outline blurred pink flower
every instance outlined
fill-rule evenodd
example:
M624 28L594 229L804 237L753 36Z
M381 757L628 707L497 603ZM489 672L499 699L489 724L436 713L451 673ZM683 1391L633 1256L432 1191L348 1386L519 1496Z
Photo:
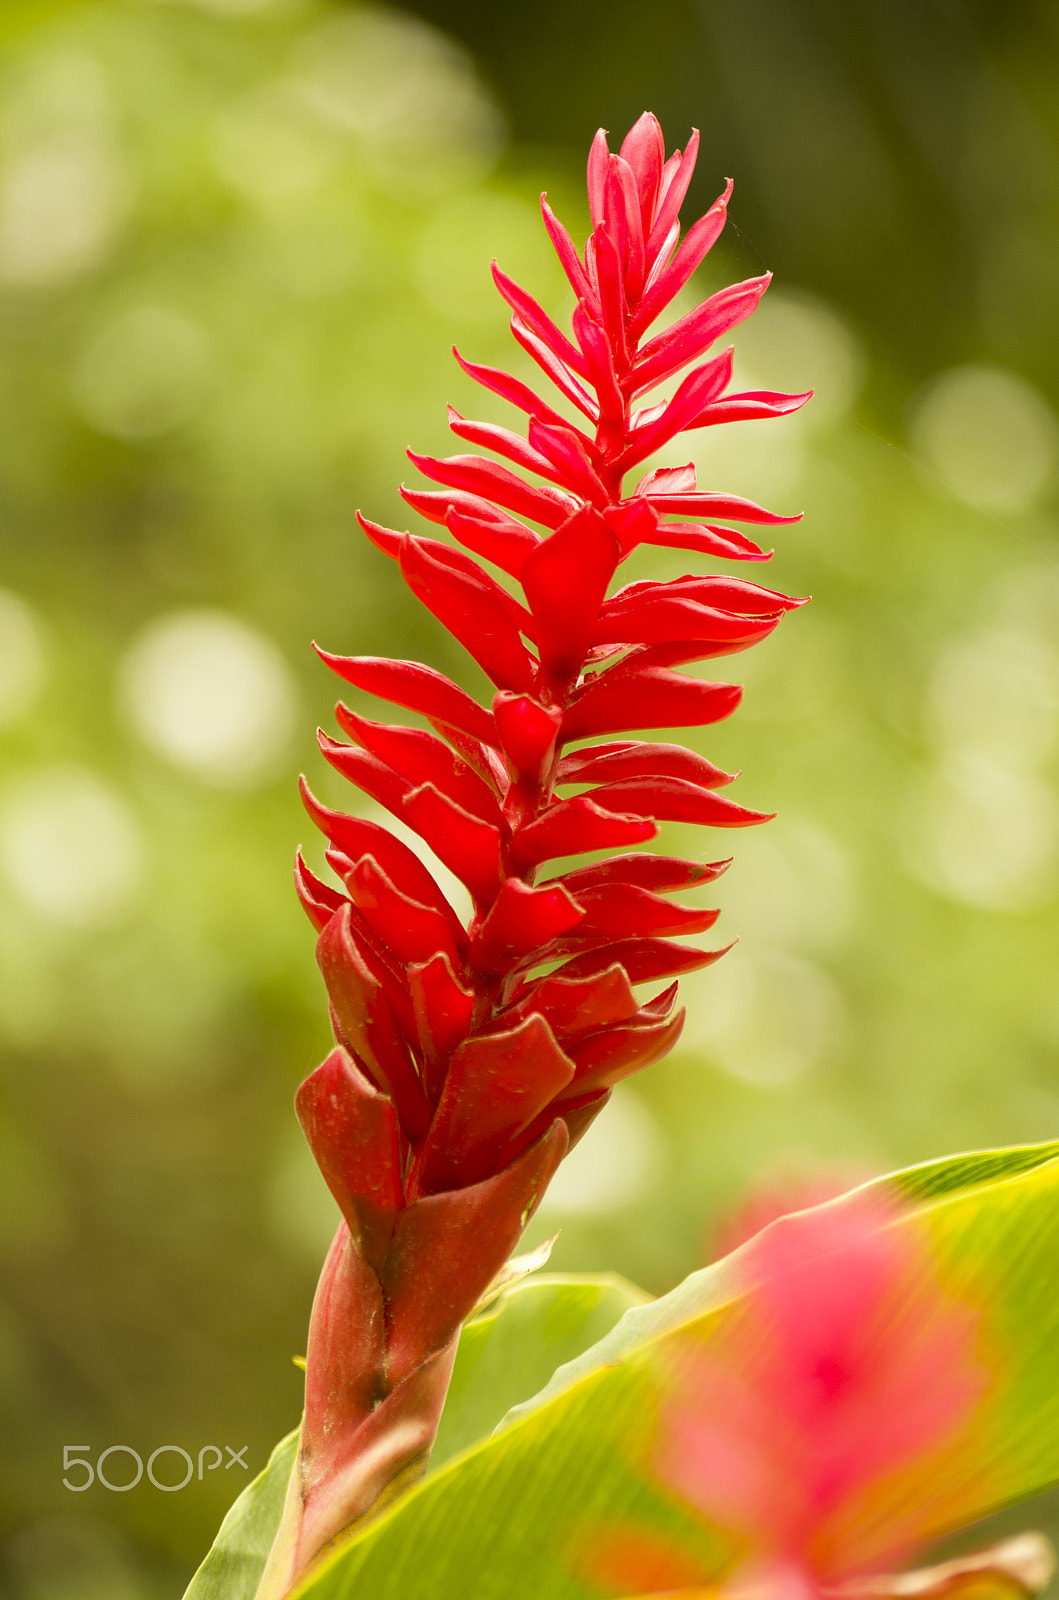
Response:
M745 1247L743 1270L750 1287L741 1305L708 1345L685 1341L674 1364L677 1385L664 1406L656 1469L661 1480L709 1518L745 1541L750 1555L740 1577L772 1595L810 1594L890 1567L940 1528L936 1492L887 1503L876 1491L899 1470L925 1464L965 1426L989 1381L978 1351L978 1317L941 1288L924 1242L901 1225L897 1205L866 1191L842 1203L792 1214L768 1226Z

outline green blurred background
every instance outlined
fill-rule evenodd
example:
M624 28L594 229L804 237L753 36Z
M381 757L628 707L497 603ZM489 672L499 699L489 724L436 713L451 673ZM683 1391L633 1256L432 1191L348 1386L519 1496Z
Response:
M252 1470L298 1415L298 1353L333 1210L297 1135L290 1098L329 1039L310 935L289 887L292 850L310 835L292 784L300 767L332 802L344 798L315 755L313 726L329 719L334 687L307 648L420 655L478 687L458 652L356 532L353 507L407 526L396 492L405 446L444 451L444 402L491 417L448 353L523 368L487 274L493 253L559 316L570 306L535 211L540 189L583 232L582 158L597 124L619 136L646 105L661 115L671 146L703 129L698 206L735 178L731 228L700 276L699 293L771 267L777 284L736 342L743 373L761 386L818 388L798 419L727 428L699 443L700 480L806 514L780 535L771 582L815 600L732 671L749 686L743 709L702 747L743 771L738 797L780 815L769 827L708 842L736 860L718 895L736 951L686 988L692 1014L679 1052L625 1089L558 1180L533 1238L563 1228L553 1261L565 1270L615 1268L661 1292L703 1259L717 1219L754 1183L835 1171L854 1176L957 1148L1059 1135L1057 807L1059 379L1059 16L1044 0L561 0L485 5L443 0L397 10L318 0L121 0L6 5L0 13L0 1026L4 1052L0 1120L0 1593L9 1600L175 1600L244 1474L220 1467L179 1493L63 1489L62 1447L244 1446ZM649 570L675 576L685 563L656 551ZM665 843L694 852L702 839L673 827ZM131 1458L117 1454L106 1471L126 1483Z

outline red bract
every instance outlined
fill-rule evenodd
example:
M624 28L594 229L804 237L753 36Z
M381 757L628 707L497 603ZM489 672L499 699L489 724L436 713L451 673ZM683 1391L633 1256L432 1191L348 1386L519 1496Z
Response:
M639 729L701 726L731 714L741 691L673 669L742 650L768 634L797 601L728 575L612 586L620 564L642 543L735 560L766 560L765 551L729 522L768 525L791 521L735 496L697 489L692 466L653 468L626 494L625 475L685 430L795 410L808 395L728 394L731 351L693 367L668 398L636 410L636 399L696 360L755 308L768 278L725 289L651 339L646 330L683 287L723 227L728 190L681 242L677 213L693 169L698 136L667 160L657 120L645 114L614 156L598 134L587 171L593 230L582 257L544 201L544 221L577 299L568 337L530 295L493 266L515 338L560 394L553 405L519 378L457 358L466 373L528 417L525 434L450 413L452 432L481 453L410 459L439 488L401 490L409 504L457 543L360 523L420 600L468 651L496 688L488 707L420 663L322 655L346 683L426 720L434 732L377 722L340 706L337 718L352 744L320 738L332 766L417 835L470 892L475 912L466 929L415 852L379 827L306 798L343 890L321 883L299 858L298 891L316 927L338 1049L298 1093L304 1131L345 1218L314 1309L301 1472L303 1519L292 1571L372 1501L380 1486L381 1413L407 1414L402 1387L443 1366L439 1356L505 1261L563 1154L588 1126L620 1079L665 1055L681 1031L674 986L642 1003L632 985L669 980L720 955L672 940L707 929L717 913L672 905L669 892L714 878L723 867L635 852L541 878L548 862L650 842L660 819L736 828L765 819L718 793L730 776L683 747L628 738L571 751L571 744ZM346 1348L331 1326L362 1303L355 1379L337 1377ZM350 1489L362 1437L373 1467L360 1489ZM394 1473L423 1449L422 1438L385 1464ZM347 1493L331 1494L341 1455ZM521 587L520 599L475 556Z

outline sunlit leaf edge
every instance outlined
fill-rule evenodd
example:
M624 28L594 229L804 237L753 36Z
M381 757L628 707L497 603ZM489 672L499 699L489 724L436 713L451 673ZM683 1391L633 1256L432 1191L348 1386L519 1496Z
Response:
M355 1536L296 1591L301 1600L348 1600L370 1591L374 1600L436 1600L531 1596L524 1572L489 1575L480 1565L457 1572L458 1586L450 1589L431 1563L430 1534L442 1529L439 1555L455 1542L483 1550L481 1534L495 1535L495 1527L467 1528L482 1511L481 1490L503 1478L516 1477L522 1501L534 1499L527 1486L535 1475L556 1477L552 1455L561 1439L564 1457L598 1458L589 1434L581 1433L582 1453L572 1435L587 1414L597 1433L620 1415L627 1436L638 1432L636 1408L651 1405L648 1354L676 1331L692 1331L711 1320L738 1292L739 1251L693 1276L665 1298L629 1312L604 1339L559 1371L541 1393L511 1411L493 1435L450 1462L363 1533ZM1053 1313L1054 1328L1017 1311L1018 1287L1051 1282L1040 1262L1059 1263L1059 1145L1052 1143L965 1154L886 1176L864 1187L896 1189L915 1200L913 1220L926 1223L940 1253L943 1276L958 1278L977 1304L987 1304L982 1292L999 1288L999 1323L1009 1322L1031 1340L1023 1361L1015 1351L1010 1384L981 1443L995 1459L1020 1461L1022 1470L1004 1485L972 1472L964 1523L1059 1482L1059 1304ZM422 1581L399 1563L380 1589L379 1559L413 1547L429 1573ZM989 1253L990 1227L1004 1238L1006 1213L1009 1250ZM975 1250L959 1252L959 1242L969 1223L976 1231ZM563 1483L566 1500L584 1505L577 1483ZM1008 1284L982 1282L999 1265L1008 1271ZM444 1516L458 1498L463 1527ZM946 1261L946 1244L957 1240L956 1258ZM958 1524L938 1523L938 1535ZM576 1584L567 1592L580 1596L586 1591ZM849 1195L826 1204L850 1204Z

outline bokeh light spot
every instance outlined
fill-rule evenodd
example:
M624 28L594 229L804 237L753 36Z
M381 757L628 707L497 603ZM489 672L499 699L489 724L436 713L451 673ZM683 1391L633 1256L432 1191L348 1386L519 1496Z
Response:
M143 849L136 818L125 802L88 770L71 764L33 771L9 790L0 808L0 865L13 888L32 910L49 921L75 928L110 923L126 909L140 882L143 868Z
M37 62L7 104L0 134L0 282L14 288L48 287L75 278L98 264L108 252L126 208L128 177L115 144L109 93L100 64L88 55L58 52Z
M219 611L197 610L167 615L153 622L133 643L122 665L119 686L122 703L133 728L149 746L174 764L208 782L226 787L250 787L268 778L282 758L293 727L296 698L292 677L283 655L270 640L235 617Z
M845 322L824 301L769 288L753 317L734 332L737 381L733 388L763 388L798 394L812 388L813 397L798 415L800 425L814 429L846 415L856 399L865 377L865 355L859 340Z
M997 628L951 645L940 657L928 686L927 725L942 750L984 752L1000 764L1021 768L1037 766L1054 746L1059 699L1059 659L1045 641L1026 631L1017 632Z
M766 829L749 830L739 841L739 849L718 893L731 926L739 929L742 936L794 949L816 951L832 949L842 944L854 918L855 900L849 859L837 840L812 822L784 813Z
M716 967L681 980L682 999L688 1008L688 1018L678 1050L701 1050L729 1076L758 1088L779 1088L799 1079L833 1050L843 1031L845 1016L843 1000L833 980L816 964L780 951L739 945Z
M914 788L906 806L904 836L905 858L911 872L922 881L957 901L986 910L1026 911L1049 900L1054 888L1054 864L1059 832L1059 808L1051 788L1038 777L1003 766L985 754L967 751L947 758L940 769Z
M42 632L35 613L25 601L10 591L0 588L0 725L14 722L28 711L35 701L43 683L45 660Z
M440 184L469 181L483 176L493 164L503 141L504 127L499 112L477 76L467 52L426 23L400 13L366 9L328 22L303 42L297 54L298 72L307 100L328 122L357 137L365 157L379 176L430 195Z
M993 511L1020 511L1032 505L1051 480L1059 453L1059 427L1047 402L1025 379L1005 370L985 365L968 365L945 372L926 388L912 415L912 438L915 449L955 495L969 505Z
M102 432L127 440L148 439L169 432L193 417L208 387L213 367L213 346L207 331L196 320L168 306L146 304L124 311L92 336L74 370L72 387L75 400L86 421Z
M638 1202L649 1189L662 1161L662 1137L655 1118L636 1094L624 1086L617 1087L610 1101L554 1177L539 1208L544 1216L601 1216Z
M339 149L333 130L309 115L289 84L281 82L260 87L236 100L218 119L214 143L216 158L221 171L240 191L265 204L295 200L314 193L334 169Z

